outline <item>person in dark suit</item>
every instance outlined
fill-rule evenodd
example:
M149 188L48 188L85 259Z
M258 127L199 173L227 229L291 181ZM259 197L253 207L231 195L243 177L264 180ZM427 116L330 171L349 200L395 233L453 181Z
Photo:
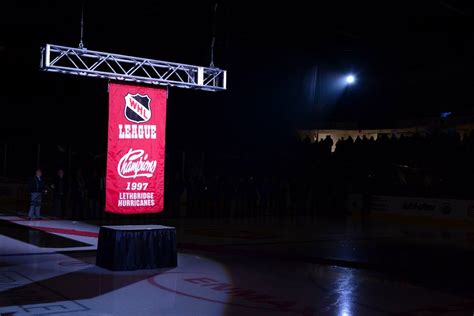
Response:
M80 219L84 216L86 193L86 181L83 172L82 167L76 170L74 179L72 181L71 185L72 215L72 219Z
M56 176L53 181L51 187L53 191L53 214L56 216L63 216L65 211L65 207L68 190L68 185L64 173L63 169L59 169Z
M40 169L37 169L34 177L30 181L28 185L30 194L30 207L28 215L28 220L37 219L41 219L40 214L41 210L42 194L48 193L47 191L42 178L42 173Z

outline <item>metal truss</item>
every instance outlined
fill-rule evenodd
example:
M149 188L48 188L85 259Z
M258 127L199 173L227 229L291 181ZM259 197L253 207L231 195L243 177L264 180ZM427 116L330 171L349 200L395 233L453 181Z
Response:
M73 48L49 44L41 48L41 63L40 68L44 71L103 78L156 85L161 85L210 91L215 91L226 90L226 71L218 68L196 66L122 55L88 50L88 49Z

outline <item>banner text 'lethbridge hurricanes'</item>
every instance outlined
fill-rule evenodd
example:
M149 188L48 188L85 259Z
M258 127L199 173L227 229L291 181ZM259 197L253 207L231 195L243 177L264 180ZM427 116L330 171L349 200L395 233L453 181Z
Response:
M131 214L161 212L163 208L164 188L165 137L167 89L156 88L115 83L109 83L109 112L108 135L107 170L106 177L106 200L105 211L114 213Z

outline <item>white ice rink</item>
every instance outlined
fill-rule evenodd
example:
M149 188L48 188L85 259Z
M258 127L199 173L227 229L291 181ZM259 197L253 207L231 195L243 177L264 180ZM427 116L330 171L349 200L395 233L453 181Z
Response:
M177 227L178 240L178 268L114 272L95 266L95 253L99 226L89 223L57 220L26 221L21 217L4 215L0 217L4 222L0 232L0 315L173 315L177 316L250 315L338 315L474 315L474 297L464 294L412 282L370 269L334 265L345 256L356 255L361 241L365 241L364 232L355 226L330 229L328 224L315 232L309 223L288 223L217 222L209 223L203 220L168 221L164 224ZM87 244L66 247L62 244L39 247L44 234L57 235ZM8 222L35 227L28 236L16 237ZM328 251L328 263L318 262L315 254L338 243L340 253ZM393 230L372 231L371 236L379 240L395 237ZM313 227L323 227L318 223Z

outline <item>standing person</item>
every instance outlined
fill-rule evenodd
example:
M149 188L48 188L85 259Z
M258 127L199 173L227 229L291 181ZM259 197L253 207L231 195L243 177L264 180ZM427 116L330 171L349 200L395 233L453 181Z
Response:
M41 219L40 215L42 198L42 194L47 192L42 177L42 173L40 169L37 169L34 177L30 180L29 185L30 197L30 207L28 215L28 220L37 219Z
M63 169L59 169L57 175L54 179L53 183L51 186L53 190L53 214L56 216L63 216L65 211L66 195L67 197L68 187L67 182L65 178Z
M72 219L78 219L82 218L85 207L86 189L86 183L85 178L83 174L82 167L76 170L75 176L72 182L71 188L72 206Z
M89 200L89 209L90 213L89 215L93 218L98 218L100 214L100 210L101 188L101 178L97 169L94 169L91 176L86 180L86 186L87 196Z

